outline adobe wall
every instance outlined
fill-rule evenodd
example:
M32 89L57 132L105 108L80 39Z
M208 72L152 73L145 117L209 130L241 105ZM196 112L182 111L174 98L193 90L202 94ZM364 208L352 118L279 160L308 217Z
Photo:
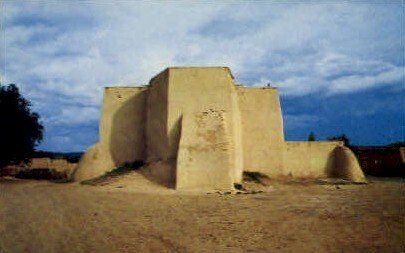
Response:
M131 162L137 160L143 161L145 157L145 103L147 96L147 92L146 87L112 87L105 89L104 99L100 124L100 143L104 144L107 146L115 165L117 166L125 162Z
M233 111L232 118L232 123L234 128L233 131L233 136L235 148L235 164L233 172L233 176L234 182L239 183L242 181L244 166L244 159L243 142L242 117L241 110L239 102L239 94L237 89L238 87L233 83L232 85L233 91L231 94L231 98Z
M239 126L239 112L237 106L235 87L232 77L228 68L189 68L169 68L168 112L168 130L170 154L168 158L177 159L177 177L176 188L186 188L192 184L203 186L222 187L230 188L233 182L241 180L242 170L242 151ZM210 179L202 177L201 173L205 174L212 173ZM225 160L219 161L218 156ZM218 147L225 149L220 151ZM208 166L207 161L211 161ZM184 151L181 155L177 154Z
M168 70L165 70L152 78L148 86L148 93L146 109L146 144L147 154L146 158L147 162L155 162L168 160L169 154L168 141L169 143L167 122L168 114Z
M99 142L88 149L79 162L77 170L74 176L76 180L81 181L99 176L112 169L126 162L132 162L136 160L145 160L145 106L147 95L146 87L109 87L104 89L104 97L101 114L99 128Z
M249 88L237 86L241 119L243 151L244 163L243 167L245 171L253 171L265 173L271 176L280 174L283 166L283 155L284 143L283 124L278 93L275 88Z
M339 146L334 150L335 160L335 166L334 170L330 176L344 179L359 183L366 182L366 179L356 157L352 151L348 148L344 146Z
M171 151L169 145L169 141L168 112L169 69L166 69L151 79L148 86L148 94L146 106L146 157L147 167L145 171L146 174L149 179L163 185L173 188L175 187L175 160L171 155Z
M323 141L319 142L315 141L304 141L302 142L286 142L283 157L284 162L283 167L283 176L290 176L298 178L339 178L360 183L367 182L363 172L360 167L359 163L354 154L351 150L343 145L343 142L337 141Z
M77 164L68 162L66 159L60 159L58 158L52 159L48 157L37 157L35 158L31 158L28 164L24 164L23 168L30 169L47 169L54 170L60 172L65 172L70 176L73 172Z
M284 161L282 173L283 176L289 176L301 178L326 178L330 176L334 170L335 166L335 160L334 151L336 147L344 145L340 142L329 142L303 141L301 142L286 142L283 154L283 161Z
M48 157L42 157L40 158L34 158L30 159L29 166L31 168L49 168L51 161L52 160Z
M235 85L229 69L222 67L182 67L167 69L155 76L146 87L118 87L105 89L100 124L99 142L91 147L80 160L75 176L75 180L83 180L99 176L125 162L139 160L147 162L144 170L147 177L162 184L179 189L232 189L233 183L241 181L243 171L252 171L265 173L271 177L284 176L321 178L336 175L361 181L362 172L358 170L358 164L351 151L343 148L341 142L284 142L283 123L278 93L275 88L248 88ZM339 169L343 174L336 173Z
M182 118L182 125L187 127L182 128L177 160L176 189L186 189L213 190L232 189L234 181L233 174L233 161L231 160L233 151L231 134L227 125L227 113L222 110L217 110L212 109L196 113L185 113Z

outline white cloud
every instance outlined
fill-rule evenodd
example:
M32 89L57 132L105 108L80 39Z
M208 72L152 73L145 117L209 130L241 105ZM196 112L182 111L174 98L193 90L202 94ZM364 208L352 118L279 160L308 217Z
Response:
M331 85L330 85L328 93L329 95L339 93L348 93L373 87L377 86L386 85L391 85L399 81L403 87L404 83L403 81L405 77L404 67L393 67L388 70L382 72L375 75L353 75L336 79L332 81Z
M68 106L66 106L62 108L61 113L50 118L49 119L50 122L54 124L63 125L73 125L82 124L88 122L92 122L97 121L97 120L99 116L99 112L98 108L90 107Z
M339 54L330 54L325 56L315 63L315 70L323 77L332 77L344 74L358 74L379 73L383 71L386 71L394 67L394 65L390 63L382 61L376 60L363 60L345 55Z
M40 3L6 4L7 20L25 19L23 13L28 10L28 15L31 19L38 18L41 22L30 25L23 22L6 26L7 62L7 80L20 82L23 86L27 82L19 74L23 72L25 77L36 77L46 81L32 88L60 91L71 96L80 95L94 102L100 102L99 87L114 83L145 83L154 75L168 66L177 65L229 65L235 73L236 78L249 81L251 73L257 74L256 80L265 79L275 80L286 95L300 95L329 89L327 77L349 71L371 72L376 69L392 67L392 63L383 60L365 59L358 53L365 48L352 47L353 41L357 43L372 43L365 38L352 36L352 32L366 33L373 29L368 21L360 20L359 16L366 15L370 8L377 12L385 7L376 5L303 4L291 5L269 4L250 4L228 5L222 4L142 3L120 2L113 4L67 3L50 4ZM234 29L234 23L241 27L244 23L253 25L235 35L227 36L226 29ZM333 44L333 40L346 39L351 53L349 58L348 47ZM81 19L90 24L69 26L75 19ZM308 87L321 81L323 85L313 88ZM346 26L350 24L354 27L352 31ZM25 59L14 62L10 59ZM308 81L308 84L297 82Z
M230 67L238 81L247 84L274 83L283 95L300 96L313 93L326 94L348 93L384 85L399 84L403 78L403 51L399 41L404 39L398 20L403 14L399 5L365 4L288 4L257 2L248 2L236 4L195 2L191 3L179 2L61 2L38 1L32 2L3 2L5 41L5 66L1 66L4 82L16 82L43 116L50 120L65 114L70 124L81 124L92 115L101 102L102 87L118 83L122 84L129 83L145 84L153 76L168 66L183 65L222 65ZM80 119L70 118L70 110L78 114ZM51 120L48 124L61 124L56 120Z
M362 60L350 56L339 54L331 54L323 56L316 56L303 57L301 62L294 64L290 62L273 68L274 72L287 77L274 81L275 85L278 86L281 93L292 96L300 96L315 93L330 95L345 93L350 93L379 86L395 85L402 86L405 76L404 67L394 65L387 62L375 60ZM287 73L292 73L289 77ZM268 79L261 79L265 81Z

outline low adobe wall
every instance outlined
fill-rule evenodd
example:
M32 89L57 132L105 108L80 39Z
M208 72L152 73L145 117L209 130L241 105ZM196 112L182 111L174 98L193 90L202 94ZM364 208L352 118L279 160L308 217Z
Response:
M68 162L66 159L62 159L56 158L57 159L52 159L48 157L41 157L39 158L32 158L26 163L23 162L17 165L9 165L5 167L0 170L0 176L8 176L6 175L14 176L22 171L37 170L50 170L63 173L70 177L73 172L77 166L77 164Z
M357 160L352 151L346 147L344 147L342 142L326 142L305 141L303 142L286 142L283 154L283 176L290 176L300 178L328 178L332 177L336 178L340 178L356 182L365 182L366 180Z
M29 161L28 166L30 168L49 168L51 160L50 158L46 157L42 158L34 158Z
M364 174L354 153L348 148L344 146L339 146L334 150L335 160L335 167L331 175L331 177L341 178L355 182L365 182L366 180Z
M69 162L65 159L61 159L41 158L32 158L29 162L27 168L34 169L52 169L61 172L67 171L70 173L76 165L75 163L71 163Z
M320 178L328 177L332 172L334 168L334 154L333 152L336 147L343 145L341 142L314 142L304 141L302 142L286 142L283 154L283 167L282 174L285 176L299 177Z

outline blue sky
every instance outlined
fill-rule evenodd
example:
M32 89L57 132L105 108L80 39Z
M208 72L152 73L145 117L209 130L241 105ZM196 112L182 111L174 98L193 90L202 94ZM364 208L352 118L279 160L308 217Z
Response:
M292 1L288 3L274 2L186 1L154 2L116 1L37 1L1 1L1 80L3 84L17 83L25 96L32 101L34 110L40 114L46 130L44 140L39 149L57 151L82 151L97 141L99 110L104 86L147 84L152 76L169 66L229 66L238 83L253 86L261 86L270 82L279 89L284 117L286 140L305 140L312 130L318 139L345 133L354 144L375 145L404 140L405 109L404 32L404 5L402 1L378 1L353 3L326 1L308 2Z

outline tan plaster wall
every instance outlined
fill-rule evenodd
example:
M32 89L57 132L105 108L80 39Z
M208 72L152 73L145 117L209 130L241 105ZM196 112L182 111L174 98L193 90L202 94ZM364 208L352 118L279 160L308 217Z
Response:
M227 189L232 187L232 183L241 181L242 171L258 171L272 176L317 177L327 177L339 170L348 169L347 176L360 179L362 172L356 171L356 161L352 159L352 154L345 149L336 151L342 144L338 142L284 142L283 127L279 97L276 88L250 88L235 86L232 76L228 68L218 67L207 67L199 68L169 68L152 78L148 87L128 87L106 88L104 98L100 123L100 140L86 152L80 161L75 176L75 180L84 180L98 176L125 162L140 160L146 161L145 173L150 179L178 189ZM336 157L342 158L342 163L335 162Z
M286 146L283 153L284 159L283 176L290 176L300 178L339 178L355 182L366 182L364 174L360 167L359 163L353 152L347 147L343 146L343 142L336 141L326 142L307 142L286 142Z
M34 158L30 160L29 167L32 168L43 168L41 169L49 168L51 160L50 158L46 157L44 158Z
M183 187L183 182L192 179L187 179L192 171L197 172L189 178L195 178L195 185L210 184L212 188L219 187L223 187L223 181L229 182L229 177L234 181L240 181L242 172L242 151L239 128L240 124L239 112L237 107L236 92L232 77L228 68L217 67L197 68L169 68L168 119L168 130L170 154L169 157L174 160L177 157L183 159L186 153L190 156L202 157L207 156L207 153L189 152L185 152L178 156L178 152L182 152L183 147L189 145L193 146L195 141L201 139L197 135L209 131L214 132L215 130L211 128L207 129L197 125L195 117L211 111L221 113L221 115L226 115L219 126L216 122L216 118L209 117L205 119L207 126L211 124L210 120L213 120L212 124L221 128L227 129L226 132L220 131L214 135L216 139L211 144L203 142L200 145L215 145L215 142L221 140L227 142L227 159L226 168L224 163L217 163L216 154L210 151L213 158L209 168L205 167L206 173L214 173L214 171L221 171L225 170L228 178L220 178L214 174L212 174L210 180L200 179L204 182L198 182L199 174L195 169L186 168L192 170L187 174L177 171L177 183L178 187ZM205 169L197 164L203 161L197 157L193 162L193 166L199 170ZM177 161L177 170L185 169L183 161ZM180 133L183 145L179 147L179 139ZM225 153L218 155L224 157ZM217 182L213 181L216 177ZM227 187L230 185L226 183Z
M163 185L174 188L175 186L175 162L170 155L168 121L168 100L169 78L169 70L166 69L151 79L148 88L148 94L146 110L146 148L147 152L146 161L148 163L145 171L149 179Z
M105 89L99 128L99 142L91 147L84 155L80 161L74 176L76 180L80 181L99 176L112 169L126 162L145 159L145 106L147 95L147 91L145 87L110 87Z
M49 169L54 170L60 172L66 172L68 176L70 176L72 172L73 174L75 167L76 169L77 164L68 162L67 160L63 159L53 159L46 157L42 157L44 158L31 158L29 162L25 168L30 169Z
M147 91L145 87L112 87L105 89L104 99L101 119L100 124L100 143L107 145L115 165L118 166L125 162L131 162L137 160L144 160L145 156L145 103L147 95Z
M233 91L231 94L233 113L232 112L233 135L234 142L235 148L235 163L233 173L234 182L239 184L242 180L244 165L243 141L242 118L239 102L239 94L236 86L233 83Z
M233 150L232 145L232 137L227 126L226 114L223 110L217 111L212 109L203 112L191 114L187 113L182 116L182 125L187 126L182 129L177 162L177 174L176 189L190 189L211 190L232 189L234 180L233 177L233 163L231 159Z
M253 171L265 173L269 175L277 175L282 173L284 141L283 126L279 98L277 90L273 88L249 88L237 86L241 119L241 125L242 135L244 171Z
M46 158L32 158L29 163L29 168L34 169L53 169L59 171L63 171L68 170L71 168L70 164L67 160L63 159L52 159L48 158L44 157Z
M339 146L334 150L335 160L335 167L331 175L333 177L335 177L353 181L353 182L357 182L361 183L366 182L365 176L354 153L348 148L343 146Z
M167 126L168 104L168 70L165 70L153 78L152 78L148 87L148 93L146 111L146 134L147 162L155 162L168 160L169 153L168 144Z
M335 163L334 151L336 147L343 145L341 142L312 142L304 141L302 142L286 142L283 154L283 161L284 161L282 173L283 176L287 176L307 178L328 178L334 170Z
M81 181L97 177L112 169L115 165L112 158L110 153L105 145L101 146L99 142L88 148L81 158L79 162L73 177L75 181Z

